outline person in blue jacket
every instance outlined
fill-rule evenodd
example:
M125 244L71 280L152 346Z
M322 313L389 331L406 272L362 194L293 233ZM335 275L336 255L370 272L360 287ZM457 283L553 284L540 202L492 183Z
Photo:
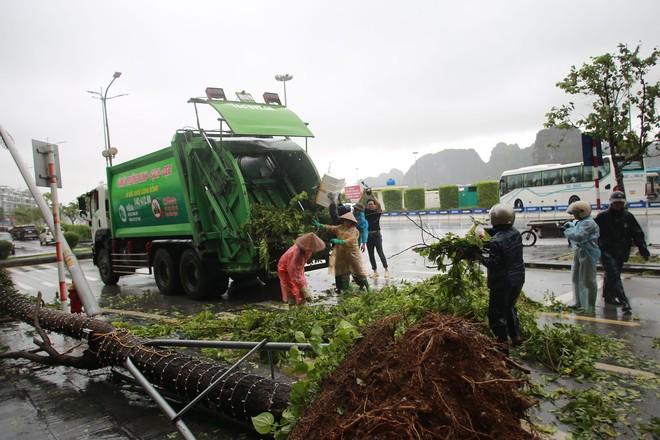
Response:
M361 252L365 252L366 248L366 244L368 240L369 230L368 231L369 225L364 213L365 209L364 205L360 203L356 203L353 207L353 214L358 222L357 228L359 232L359 245Z
M484 248L484 253L481 257L482 264L487 268L488 287L490 292L489 298L488 317L489 326L506 354L508 354L508 338L511 338L513 345L518 345L522 342L522 338L516 306L515 306L525 281L525 270L523 256L522 238L520 232L512 226L515 220L515 212L512 206L505 204L497 204L490 209L490 217L492 229L487 230L492 237L489 246Z
M564 236L569 239L574 253L572 265L572 277L574 304L570 307L584 310L585 315L595 316L595 306L597 295L597 263L601 255L598 243L600 232L599 227L591 216L591 205L585 201L577 201L568 206L567 213L573 215L575 219L559 226L564 230Z

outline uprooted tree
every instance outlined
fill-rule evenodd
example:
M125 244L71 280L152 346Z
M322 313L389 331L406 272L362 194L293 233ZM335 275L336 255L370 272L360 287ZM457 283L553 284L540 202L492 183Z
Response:
M34 326L42 340L35 338L36 350L7 352L2 354L3 358L21 358L48 365L62 365L91 370L108 366L123 367L128 358L153 385L175 394L185 401L191 401L227 371L227 367L168 350L147 345L148 340L134 335L109 323L77 314L66 313L41 307L41 299L29 298L15 291L4 270L0 270L0 311ZM239 371L233 371L199 402L203 405L242 422L249 422L252 416L267 411L281 416L289 401L290 385ZM52 346L44 329L87 342L87 347L80 356L58 353Z

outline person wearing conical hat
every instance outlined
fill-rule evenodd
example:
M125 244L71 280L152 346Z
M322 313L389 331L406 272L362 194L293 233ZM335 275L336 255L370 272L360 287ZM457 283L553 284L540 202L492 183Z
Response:
M297 305L303 304L305 300L310 301L312 297L308 287L304 271L304 266L312 255L326 248L325 242L312 232L301 236L296 239L294 244L281 256L278 262L278 271L283 300L286 304L294 300Z
M335 275L341 279L341 291L348 291L350 279L351 274L360 288L365 288L369 293L371 290L367 278L367 273L363 265L361 255L359 244L359 232L357 229L358 222L354 215L350 212L339 216L343 224L335 226L324 225L316 220L312 221L314 225L327 231L337 237L330 240L334 246L332 252L336 253L335 262Z

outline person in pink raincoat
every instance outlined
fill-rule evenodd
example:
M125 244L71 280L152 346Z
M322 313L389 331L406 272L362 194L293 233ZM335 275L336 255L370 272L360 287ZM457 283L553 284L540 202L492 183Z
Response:
M308 233L297 238L295 242L280 258L278 264L278 271L283 300L286 304L294 300L296 304L301 305L305 300L310 301L312 298L309 290L304 272L304 266L312 255L326 248L326 243L313 233Z

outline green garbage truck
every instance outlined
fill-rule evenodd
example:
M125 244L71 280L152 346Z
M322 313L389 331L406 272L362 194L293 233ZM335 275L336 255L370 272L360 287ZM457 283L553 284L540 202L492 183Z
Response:
M79 198L80 208L91 224L93 237L93 260L105 285L115 285L121 276L133 274L140 269L154 275L159 291L166 295L184 294L191 299L204 299L226 292L230 278L236 280L251 277L272 277L276 272L277 260L286 249L275 237L269 240L270 258L265 268L259 261L259 244L246 225L251 219L251 204L260 204L283 208L302 191L313 196L319 189L320 177L306 150L293 141L291 137L314 137L306 124L292 111L269 98L271 103L258 103L253 100L227 101L220 89L207 89L207 98L191 98L197 119L197 128L182 128L175 133L169 146L123 163L107 167L107 182ZM199 123L199 107L211 106L220 116L218 129L204 130ZM321 258L310 263L309 269L327 266L327 261ZM311 208L300 203L300 210Z

